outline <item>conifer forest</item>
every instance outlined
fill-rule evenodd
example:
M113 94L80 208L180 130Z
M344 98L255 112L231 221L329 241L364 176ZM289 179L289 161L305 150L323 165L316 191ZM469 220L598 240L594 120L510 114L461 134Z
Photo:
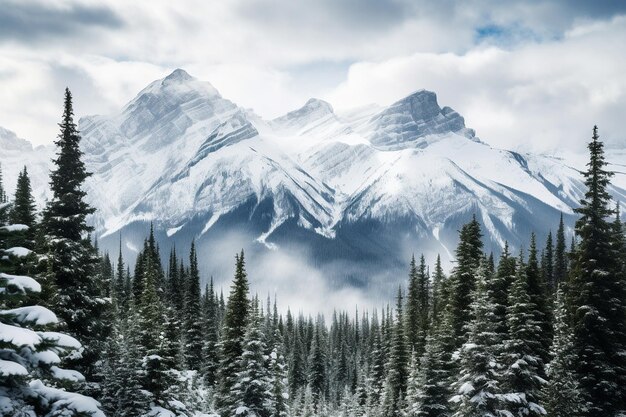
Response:
M598 127L590 129L586 170L581 174L585 186L584 197L575 209L577 219L574 234L567 232L562 218L553 218L553 230L535 230L548 240L538 242L534 234L523 248L511 249L507 243L501 253L485 253L480 222L470 216L460 230L452 271L446 273L439 258L431 265L418 253L406 261L406 278L395 291L397 296L377 309L361 310L351 305L328 316L303 314L280 305L280 292L269 297L251 292L245 251L223 255L233 261L231 287L218 290L210 277L201 277L194 241L188 253L162 253L151 229L145 231L145 243L134 260L124 259L120 245L119 254L100 251L88 219L94 212L81 185L91 175L84 165L70 91L66 89L53 168L48 181L52 197L40 211L33 198L28 165L20 173L14 195L8 195L0 178L0 415L14 417L140 417L209 416L232 417L626 417L626 229L608 189L613 174L608 168Z

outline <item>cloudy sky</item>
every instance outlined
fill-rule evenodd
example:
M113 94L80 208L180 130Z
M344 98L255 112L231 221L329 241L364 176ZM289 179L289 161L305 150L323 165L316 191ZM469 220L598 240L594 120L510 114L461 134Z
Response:
M69 0L56 1L0 0L0 125L37 144L50 143L56 135L64 86L73 89L77 115L114 113L148 83L180 67L199 78L209 81L225 96L269 119L300 106L312 95L330 101L337 110L374 102L384 106L420 88L436 91L441 105L448 105L460 112L483 140L495 146L545 152L582 149L594 123L599 124L602 136L611 146L626 147L626 133L622 121L626 113L626 1L524 1L310 0L267 0L185 1L153 0L149 2Z

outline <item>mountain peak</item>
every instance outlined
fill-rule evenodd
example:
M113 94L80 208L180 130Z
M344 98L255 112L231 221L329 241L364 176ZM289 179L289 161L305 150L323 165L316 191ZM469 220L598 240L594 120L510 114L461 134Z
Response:
M330 116L334 116L334 111L330 103L320 99L315 98L311 98L300 108L290 112L272 121L275 123L287 127L304 127L310 123Z
M478 141L473 130L466 128L464 118L450 107L440 107L437 101L437 97L434 92L422 89L415 92L394 103L373 117L371 121L375 131L371 138L372 144L387 148L401 148L409 146L423 146L423 137L431 135L439 135L453 133L461 135L472 140Z
M307 109L311 111L319 111L323 113L330 114L334 113L334 110L331 104L323 100L315 98L310 98L301 109Z
M177 68L170 74L166 77L165 76L164 81L187 81L195 79L184 70L180 68Z

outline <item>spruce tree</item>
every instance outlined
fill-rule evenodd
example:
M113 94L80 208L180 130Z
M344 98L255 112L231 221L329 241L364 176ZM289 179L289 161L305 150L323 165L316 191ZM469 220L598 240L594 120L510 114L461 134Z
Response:
M578 378L575 373L576 358L573 353L572 332L567 315L567 310L565 306L565 296L563 290L560 286L556 292L556 298L554 316L554 337L551 350L552 359L548 367L548 383L544 388L545 408L550 417L580 417L584 405L581 398Z
M607 190L612 173L606 170L603 145L594 126L592 140L589 144L590 160L584 173L586 192L576 212L581 216L576 223L576 233L580 241L573 259L572 283L574 323L573 350L578 359L577 370L582 397L588 405L585 416L614 416L626 411L626 325L626 290L623 277L619 270L620 265L619 258L612 248L613 230L609 218L613 213L610 204L610 196Z
M264 352L266 350L265 339L261 329L261 320L258 310L258 303L255 302L249 315L247 328L243 344L243 350L240 361L240 369L236 376L237 382L234 387L235 407L231 411L230 415L261 417L270 417L272 413L272 391L271 376Z
M54 163L55 167L50 175L50 185L53 194L44 211L42 223L45 245L44 251L47 255L47 280L52 281L58 291L54 301L55 311L63 322L69 334L75 337L85 345L81 358L76 358L76 366L90 380L95 364L98 359L98 353L92 344L105 338L107 326L102 323L101 317L104 311L98 284L95 279L95 265L97 261L87 235L92 229L87 223L87 217L95 211L85 200L86 193L81 187L89 175L82 160L82 152L79 146L81 138L73 120L72 95L66 88L63 117L60 125L61 131L56 142L58 151Z
M237 382L237 375L240 370L240 359L244 349L244 337L248 324L250 307L248 298L249 286L245 266L243 250L240 255L236 255L236 271L226 307L222 332L223 336L220 343L221 357L216 400L216 406L219 413L224 417L230 416L231 412L236 405L236 399L233 395L233 391Z
M533 318L534 322L541 330L538 336L541 343L540 349L536 352L541 358L544 364L549 361L549 351L552 340L551 311L551 304L547 285L541 272L538 263L535 233L531 233L528 261L526 267L526 275L528 286L528 294L530 298L530 302L534 305ZM545 374L541 373L540 377L545 377Z
M538 416L546 414L540 400L541 390L545 382L545 377L544 363L542 357L544 348L542 338L544 330L537 318L539 316L537 304L533 301L527 269L520 254L517 266L517 272L510 291L507 312L508 338L505 340L500 360L503 368L501 389L504 391L502 407L507 410L514 416Z
M14 197L9 215L9 221L14 224L20 224L28 226L28 230L26 234L28 241L28 249L34 249L34 242L36 230L36 209L29 176L25 166L22 171L19 173Z
M213 387L217 380L219 361L219 350L218 346L219 338L219 333L218 300L215 293L213 280L212 276L206 290L204 312L204 327L203 358L203 368L202 372L204 377L204 381L208 386Z
M568 261L565 237L565 231L563 218L563 214L561 213L557 231L554 255L554 277L553 286L556 288L561 282L566 282L568 273Z
M23 225L7 224L3 222L0 226L0 338L1 342L0 357L0 416L83 416L88 414L94 417L104 417L98 403L91 398L76 393L69 389L59 389L60 386L70 387L75 383L84 381L84 376L78 372L59 368L62 358L79 353L81 346L77 340L66 334L57 332L59 320L53 312L40 305L31 305L32 295L41 291L41 285L30 276L16 275L14 258L17 256L12 245L13 234L25 231L27 226Z
M456 258L457 264L453 272L451 279L450 295L448 308L450 309L454 336L456 340L456 347L460 347L466 339L466 325L471 318L472 310L470 306L472 302L471 295L475 288L476 284L476 272L482 256L482 251L483 245L481 240L482 236L479 224L474 215L473 220L463 226L460 232L460 241L456 251Z
M416 386L413 397L408 397L408 406L414 411L409 415L417 417L447 417L452 414L449 400L452 394L450 387L450 382L452 375L452 354L448 348L452 345L451 333L446 315L434 334L429 335L424 355L420 359L417 371Z
M454 417L495 417L500 415L499 402L500 391L498 382L499 378L496 354L497 336L495 330L495 307L488 293L488 287L486 273L486 268L483 264L476 272L476 287L473 292L472 313L472 319L468 326L469 333L467 342L462 345L460 352L460 371L457 378L452 387L456 394L450 399L456 406Z
M410 355L404 329L403 298L401 288L398 292L396 308L396 320L393 327L393 338L391 344L390 354L388 362L387 383L384 396L385 409L383 411L385 417L398 417L406 394L407 388Z
M552 294L554 294L556 290L556 284L554 270L554 247L553 242L552 231L549 231L546 241L545 248L543 254L541 268L544 279L543 281L547 283Z
M200 305L201 298L200 289L200 281L195 243L192 242L190 253L190 265L185 294L183 324L184 353L187 369L200 370L202 366L202 350L204 345L202 332L203 322L203 317Z
M438 255L436 259L435 270L433 277L432 302L432 314L431 321L433 326L436 326L440 319L447 302L445 288L445 284L446 278L442 268L440 255Z

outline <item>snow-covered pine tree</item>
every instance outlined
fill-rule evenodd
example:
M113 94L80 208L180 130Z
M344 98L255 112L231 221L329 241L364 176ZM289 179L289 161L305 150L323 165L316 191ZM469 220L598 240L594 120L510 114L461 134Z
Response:
M536 318L538 314L538 307L532 300L527 269L521 254L518 261L516 275L511 287L507 312L508 337L504 341L500 359L503 369L501 378L502 402L502 408L509 411L512 416L540 416L546 413L541 403L541 391L545 381L545 372L542 356L544 347L542 341L543 330L540 323Z
M472 297L471 295L475 288L476 282L476 272L483 254L482 252L483 244L481 240L482 236L480 225L474 216L472 220L463 226L460 232L460 241L456 251L456 258L457 264L450 278L451 279L449 303L448 307L451 314L451 322L456 342L456 347L460 347L466 340L466 325L471 319L472 310L470 306L472 302Z
M237 404L237 399L233 395L233 389L238 382L237 377L240 370L240 359L244 350L244 338L248 323L250 306L248 297L249 287L245 266L243 249L240 255L236 255L236 269L226 308L220 344L220 366L218 378L218 388L216 398L216 407L222 417L228 417Z
M589 404L584 416L615 416L626 411L626 288L620 266L619 258L612 248L613 230L609 218L613 213L610 203L611 197L607 190L612 173L607 171L603 145L594 126L592 140L589 144L590 160L584 173L586 192L576 212L581 216L576 223L576 233L580 241L573 258L572 284L570 293L573 303L573 350L578 359L576 368L579 380L582 397Z
M15 274L15 260L23 254L8 243L12 241L12 234L25 231L26 226L0 223L0 405L0 416L7 417L43 415L50 416L81 416L104 417L99 404L91 398L54 386L64 386L85 380L79 372L59 368L61 358L79 350L81 344L71 336L53 331L59 321L53 312L40 305L29 305L29 295L41 291L41 285L32 277ZM2 202L0 209L7 208L7 202Z
M283 352L279 329L275 328L274 346L269 357L269 366L271 382L270 417L288 417L290 414L289 400L287 384L287 378L285 358Z
M552 340L551 307L552 309L548 287L540 270L537 256L536 239L535 234L531 232L528 260L526 266L526 275L528 286L528 294L530 298L530 302L535 305L533 316L535 323L541 330L538 336L541 343L540 350L536 352L541 358L544 365L549 361L549 352ZM545 373L540 368L540 377L545 378Z
M451 347L453 346L452 334L449 322L449 315L443 315L442 322L428 337L424 355L420 358L417 375L417 389L413 398L408 398L408 406L414 410L414 416L423 417L447 417L451 415L451 406L449 400L451 396L450 383L453 368Z
M8 221L8 217L11 207L8 203L8 198L4 187L3 178L2 168L0 163L0 224L4 224Z
M552 347L550 352L552 359L546 370L549 378L548 383L544 388L545 408L549 417L580 417L584 405L581 398L578 379L575 373L575 366L576 358L573 353L572 332L567 315L567 310L565 306L565 296L560 285L557 289L554 313L554 335Z
M509 305L509 294L511 285L515 278L517 266L515 257L510 254L508 242L505 242L504 248L501 254L497 269L494 275L488 279L487 283L488 287L489 296L494 306L494 329L500 342L506 338L508 334L508 324L506 318L507 308ZM499 349L502 347L499 343L495 348Z
M245 417L270 417L272 413L272 385L268 359L264 354L266 347L263 333L261 327L261 320L258 308L258 302L254 301L249 315L248 323L243 344L243 350L240 361L240 369L236 376L237 382L234 387L235 407L230 414Z
M326 355L322 331L322 323L318 322L315 328L315 332L310 350L308 376L309 386L314 397L317 403L326 398Z
M138 338L143 356L141 360L142 368L142 387L151 394L151 400L158 406L167 407L169 399L167 393L172 381L167 362L163 356L165 346L173 342L165 339L164 325L165 319L165 308L159 295L158 280L158 268L151 256L145 257L143 290L138 306L138 319L139 323Z
M496 348L498 341L498 337L495 331L495 306L489 296L486 269L483 263L476 271L476 287L473 292L472 313L472 319L468 326L469 333L467 342L462 345L460 352L460 371L457 379L452 385L453 391L457 393L451 398L451 402L455 404L455 417L495 417L500 416L499 403L498 399L500 394L498 379L498 367L496 355Z
M399 417L407 390L407 385L409 369L410 354L404 330L403 297L401 288L399 287L396 306L396 319L393 328L393 337L387 367L387 375L383 401L384 405L383 416L388 417Z
M58 291L54 304L54 309L63 323L68 333L83 343L83 354L72 357L72 362L89 380L94 372L99 352L91 346L95 342L104 339L108 330L102 323L102 316L106 302L99 292L99 286L95 278L94 270L97 259L94 255L91 243L87 236L91 229L86 220L94 211L85 200L86 193L81 187L89 175L81 158L82 154L79 145L81 138L73 119L72 96L68 88L65 92L64 111L60 125L61 131L56 142L58 151L50 177L52 196L44 209L42 223L45 246L44 251L47 255L46 280L52 280Z
M9 221L13 224L22 224L29 227L25 233L27 238L27 249L34 249L36 229L36 210L34 198L32 194L32 189L26 166L24 166L23 170L19 173L17 181L16 189L9 214Z
M215 293L213 279L211 276L210 282L206 289L204 308L204 334L203 349L202 353L203 357L203 367L202 372L205 384L210 387L214 386L217 380L219 361L219 351L218 347L219 337L219 333L218 300Z
M189 276L186 282L185 294L183 312L183 329L184 353L186 368L197 371L202 368L203 360L202 352L203 344L203 315L201 309L201 305L200 280L198 266L197 255L195 247L195 242L192 241L190 253L190 261Z
M420 256L420 264L417 268L415 261L415 257L412 258L409 278L409 286L407 294L406 334L409 347L419 357L423 354L429 326L430 312L430 283L424 256Z

